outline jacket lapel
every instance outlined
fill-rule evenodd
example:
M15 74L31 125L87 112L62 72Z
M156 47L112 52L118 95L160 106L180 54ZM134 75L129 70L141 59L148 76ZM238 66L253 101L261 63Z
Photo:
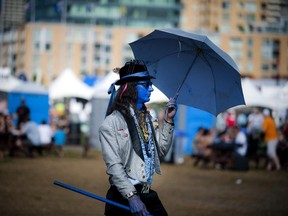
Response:
M132 117L128 117L128 116L121 112L121 113L125 120L127 124L128 128L132 143L133 148L137 155L143 160L144 160L144 158L143 154L140 140L135 123L134 124L134 119Z

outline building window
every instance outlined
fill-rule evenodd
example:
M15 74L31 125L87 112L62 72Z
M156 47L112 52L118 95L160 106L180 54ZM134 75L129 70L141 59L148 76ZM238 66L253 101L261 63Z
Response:
M95 50L100 49L101 45L98 43L97 43L94 45L95 49Z
M237 7L240 8L244 8L244 3L240 1L240 2L237 3Z
M225 13L223 14L222 15L222 19L225 20L229 20L230 18L230 14Z
M248 46L251 47L253 46L253 39L251 38L249 38L247 42Z
M253 54L251 50L248 50L247 55L248 59L252 59L253 58Z
M86 57L82 57L81 61L82 65L86 65Z
M99 56L95 56L94 59L95 63L98 63L99 65L100 61L100 57Z
M232 49L230 52L231 57L235 60L238 60L242 59L242 51L237 49Z
M229 42L229 45L232 47L237 47L241 48L243 44L243 41L239 38L231 38Z
M265 60L270 60L270 62L273 58L273 41L270 39L264 39L262 42L262 48L261 46L262 55L262 59Z
M87 48L87 45L86 44L82 44L81 48L83 52L84 51L85 52Z
M255 22L255 15L254 14L250 14L248 15L247 16L247 21L250 22Z
M249 73L253 72L253 63L249 61L248 63L247 61L246 68Z
M256 12L257 7L256 6L255 2L247 2L245 5L246 10L249 12Z
M52 32L50 29L42 28L44 29L35 29L33 32L33 39L34 49L37 51L44 52L49 51L51 50Z
M231 2L227 2L225 1L223 2L222 3L222 8L225 9L230 9L231 4L229 3Z
M224 23L220 25L220 32L225 33L225 32L229 32L230 30L230 25Z
M105 48L105 52L110 53L111 49L112 48L108 45L106 45Z
M262 64L262 67L261 65L262 69L263 72L268 72L270 68L269 65L270 64Z
M51 44L50 43L46 43L45 48L46 51L49 51L51 48Z

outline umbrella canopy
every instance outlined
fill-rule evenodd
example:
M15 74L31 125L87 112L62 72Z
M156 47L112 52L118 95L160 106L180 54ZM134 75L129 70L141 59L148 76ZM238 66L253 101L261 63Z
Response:
M144 37L134 42L130 43L133 52L136 59L141 60L145 63L151 75L156 77L154 84L168 97L178 96L177 102L186 105L201 109L210 113L216 115L234 106L245 104L242 90L240 73L237 66L230 56L220 49L205 36L190 33L177 29L164 29L162 30L156 30Z

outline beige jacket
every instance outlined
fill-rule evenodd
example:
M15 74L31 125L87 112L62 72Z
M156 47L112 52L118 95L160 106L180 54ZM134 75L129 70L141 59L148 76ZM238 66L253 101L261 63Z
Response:
M110 184L116 186L123 197L133 191L135 191L133 184L129 181L128 176L141 182L146 182L147 180L145 172L145 164L138 152L137 154L133 145L126 121L120 112L114 111L111 115L107 116L103 123L99 129L99 136L101 144L103 157L107 167L107 173L110 177L109 178ZM156 151L154 161L155 159L155 172L161 175L160 168L160 158L164 158L170 148L172 141L174 127L164 121L163 128L159 130L157 121L152 123L156 132L158 144L155 149Z

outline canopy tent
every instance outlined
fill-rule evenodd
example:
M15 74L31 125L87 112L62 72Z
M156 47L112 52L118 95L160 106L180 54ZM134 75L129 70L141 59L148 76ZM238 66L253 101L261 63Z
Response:
M8 112L8 93L11 92L12 89L19 85L23 81L21 81L14 77L10 75L11 76L1 76L0 79L0 112ZM1 71L1 67L0 69Z
M267 96L263 95L261 92L253 83L249 78L245 78L241 80L243 92L246 104L246 106L254 106L267 107L272 108L268 102L267 101Z
M49 95L51 100L67 97L75 97L82 98L88 100L92 99L91 98L93 93L91 88L79 79L77 77L72 70L68 69L66 69L53 81L49 87Z
M22 83L24 82L12 76L8 76L10 77L4 79L0 79L0 91L5 92L9 92L17 86L21 84Z
M33 82L28 82L30 81L24 82L25 81L20 81L20 83L12 88L10 91L10 92L17 93L35 94L39 94L48 95L48 90L44 87L40 85Z
M120 76L113 72L110 72L105 76L97 81L93 87L93 97L96 98L100 98L107 99L111 97L109 96L107 92L110 86L113 82L119 78L119 77Z
M280 111L280 110L284 110L288 109L288 81L283 87L273 86L275 87L263 86L262 86L261 90L263 94L267 99L266 98L266 103L270 105L268 106L272 108L272 109Z

